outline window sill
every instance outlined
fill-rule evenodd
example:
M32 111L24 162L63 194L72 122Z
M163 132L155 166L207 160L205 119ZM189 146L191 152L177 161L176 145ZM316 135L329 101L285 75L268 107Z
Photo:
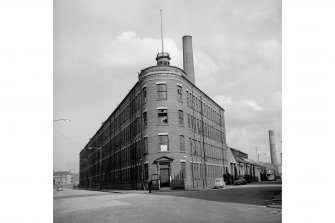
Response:
M166 98L164 99L156 99L156 101L163 101L168 99Z

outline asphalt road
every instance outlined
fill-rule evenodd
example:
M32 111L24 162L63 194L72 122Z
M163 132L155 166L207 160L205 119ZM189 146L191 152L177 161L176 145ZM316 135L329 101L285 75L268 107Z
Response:
M271 222L281 222L281 209L268 208L263 205L267 199L280 190L280 185L258 185L254 186L241 186L220 190L194 191L180 191L145 193L129 193L125 194L78 190L74 190L66 188L61 192L54 192L54 223L78 222L83 223L90 223L94 222L101 223L107 223L116 222L120 223L139 222L157 223L164 222L190 222L194 223L207 222L225 222L229 223L234 222L243 223L262 222L266 223Z
M263 205L267 205L275 195L279 194L282 190L281 185L272 186L260 185L251 187L247 186L239 186L235 188L232 188L220 190L193 191L182 191L160 192L153 192L157 195L163 196L166 195L171 196L186 197L196 199L208 200L212 201L223 202L239 203L244 204Z

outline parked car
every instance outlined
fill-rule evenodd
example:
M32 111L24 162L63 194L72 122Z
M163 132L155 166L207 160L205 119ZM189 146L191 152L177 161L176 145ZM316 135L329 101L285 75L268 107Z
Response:
M237 185L241 185L246 184L246 179L245 181L244 177L240 176L241 177L237 177L237 179L236 179L234 184Z

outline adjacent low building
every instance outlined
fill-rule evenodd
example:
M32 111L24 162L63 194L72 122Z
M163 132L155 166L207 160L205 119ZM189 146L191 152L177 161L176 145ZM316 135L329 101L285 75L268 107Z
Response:
M157 65L143 69L138 75L138 81L118 106L104 122L100 128L92 137L80 153L80 187L92 189L146 189L148 180L152 180L155 188L199 188L212 187L216 178L226 178L228 174L227 152L225 122L224 114L225 110L195 85L192 45L192 36L183 36L183 69L170 65L170 55L166 52L158 53L156 59Z
M248 154L245 153L235 148L229 147L228 148L227 153L228 171L227 184L233 184L236 179L238 176L242 176L246 179L247 183L256 182L260 182L266 180L266 167L249 159L248 158Z

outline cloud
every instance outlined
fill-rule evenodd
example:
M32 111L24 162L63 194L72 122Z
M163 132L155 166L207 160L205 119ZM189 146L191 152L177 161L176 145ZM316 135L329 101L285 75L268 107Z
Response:
M214 61L209 55L202 51L194 50L194 62L196 78L203 79L210 78L208 77L213 77L216 72L218 72L219 68L217 64Z
M233 102L231 98L229 97L228 97L221 95L216 95L218 96L214 97L214 101L218 103L222 108L226 109L230 109L232 106Z
M100 46L102 49L105 48L102 52L100 56L97 60L98 65L102 67L119 68L125 68L134 67L134 69L139 69L154 65L156 64L155 59L156 55L161 49L161 40L159 39L144 37L138 37L135 31L125 31L120 34L107 45ZM164 38L164 50L170 53L171 58L171 65L176 66L180 66L182 63L182 52L177 46L176 42L170 38Z
M244 106L246 106L251 108L255 111L260 111L264 110L264 108L258 105L256 101L252 100L243 100L242 102L241 100L241 105Z
M258 43L256 51L257 54L262 61L263 67L268 69L271 68L276 68L281 66L281 44L278 40L272 39L273 40L268 40Z
M129 40L135 39L136 35L136 33L131 31L126 31L128 32L124 32L119 35L116 39L116 40L121 42Z

